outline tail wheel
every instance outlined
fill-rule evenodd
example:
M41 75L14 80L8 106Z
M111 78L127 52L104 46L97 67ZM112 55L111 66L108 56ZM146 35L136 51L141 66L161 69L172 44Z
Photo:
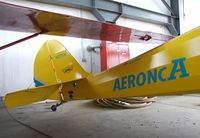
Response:
M57 110L57 106L56 105L52 105L51 108L52 111L56 111Z

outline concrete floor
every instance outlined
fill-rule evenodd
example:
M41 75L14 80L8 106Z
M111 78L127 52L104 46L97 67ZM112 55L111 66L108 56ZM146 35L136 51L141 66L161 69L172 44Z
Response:
M99 138L148 138L200 138L200 95L185 95L187 96L163 97L159 97L157 102L148 107L135 109L113 109L98 107L94 105L91 101L75 101L67 103L59 108L56 112L52 112L49 108L52 104L52 103L35 104L11 110L7 110L4 105L0 101L0 138L49 138Z

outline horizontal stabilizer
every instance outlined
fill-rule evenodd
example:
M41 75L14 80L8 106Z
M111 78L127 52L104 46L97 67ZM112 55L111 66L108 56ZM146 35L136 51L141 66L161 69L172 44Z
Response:
M6 95L4 99L4 103L8 108L12 108L29 104L41 101L48 99L51 95L58 91L61 85L62 84L56 84L52 85L44 86L41 87L28 89L19 91L12 93Z

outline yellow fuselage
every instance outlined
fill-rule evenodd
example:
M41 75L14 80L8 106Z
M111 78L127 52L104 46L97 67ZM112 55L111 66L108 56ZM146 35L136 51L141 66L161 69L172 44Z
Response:
M7 107L12 108L25 105L44 100L49 99L66 101L73 100L107 98L132 97L145 96L176 95L194 93L200 93L200 87L200 28L197 28L158 47L137 57L101 73L93 75L86 72L82 68L69 52L65 49L63 45L57 41L53 40L47 41L41 48L36 56L34 74L34 80L37 88L27 89L12 93L6 95L4 102Z
M172 40L148 52L126 62L108 70L104 72L94 75L90 75L85 79L74 81L63 86L63 91L66 100L78 99L99 98L111 98L122 97L145 96L174 95L190 93L200 93L200 32L200 27L194 30Z

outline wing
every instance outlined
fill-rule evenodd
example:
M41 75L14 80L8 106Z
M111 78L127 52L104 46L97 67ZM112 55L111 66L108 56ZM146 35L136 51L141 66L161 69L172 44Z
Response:
M24 32L31 32L33 33L38 32L42 32L51 35L57 35L74 37L100 40L104 40L116 42L139 42L146 43L144 42L151 43L162 43L167 41L173 38L173 36L164 35L156 33L140 31L138 30L120 26L108 23L89 20L68 15L59 14L40 10L23 7L6 3L0 2L0 18L2 19L0 23L0 29L7 30L19 31Z

